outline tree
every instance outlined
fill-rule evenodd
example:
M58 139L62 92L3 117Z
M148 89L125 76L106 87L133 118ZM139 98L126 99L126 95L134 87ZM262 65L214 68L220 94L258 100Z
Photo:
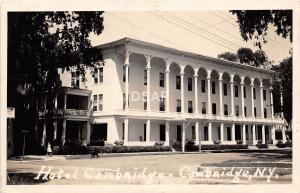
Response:
M253 63L254 61L254 66L257 66L258 67L262 65L265 67L267 66L265 66L268 61L268 57L267 56L263 50L256 50L253 54L254 59Z
M273 83L274 102L274 111L275 113L279 113L283 112L285 119L289 124L292 119L292 79L293 81L292 72L292 57L288 57L290 58L284 59L279 65L275 65L271 68L276 72ZM284 104L281 104L281 96L279 95L282 95L282 103Z
M252 65L254 62L254 55L253 51L249 48L240 48L239 50L238 48L237 54L238 58L240 62L240 63L245 64Z
M292 43L292 34L293 30L292 21L292 10L230 10L232 14L237 16L237 22L239 25L242 38L246 41L253 39L253 36L257 40L255 44L261 48L261 43L266 43L267 41L265 37L267 35L267 31L270 25L276 26L275 32L284 38L290 37L289 38Z
M237 62L237 58L238 60L237 55L237 54L229 52L225 52L220 54L217 56L219 59L224 59L230 61Z
M58 73L58 68L69 71L71 67L76 69L85 79L85 70L88 68L94 68L103 62L102 55L100 49L92 48L89 38L90 33L94 33L98 35L103 31L103 12L8 12L8 19L8 81L7 105L16 108L15 127L17 129L14 141L20 140L20 130L25 129L30 130L31 135L31 139L34 139L35 131L36 118L38 114L38 103L46 91L50 97L55 89L60 87L60 81Z

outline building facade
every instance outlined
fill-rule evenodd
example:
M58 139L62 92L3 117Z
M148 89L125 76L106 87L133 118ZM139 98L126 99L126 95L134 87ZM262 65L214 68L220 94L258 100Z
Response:
M69 139L82 139L88 144L93 140L102 139L108 143L113 143L117 140L123 140L125 145L153 145L158 141L163 141L165 145L181 144L183 152L186 141L193 140L197 144L213 144L217 139L223 144L235 144L239 142L245 144L254 145L260 142L270 144L275 144L277 140L286 140L283 128L283 120L274 117L272 92L270 85L272 72L268 70L182 51L128 38L116 41L99 46L103 54L105 63L103 67L98 68L94 76L87 70L85 83L81 81L81 77L75 72L59 72L63 88L58 92L55 102L57 112L61 112L54 123L53 139L61 138L63 143ZM44 127L43 137L48 134Z

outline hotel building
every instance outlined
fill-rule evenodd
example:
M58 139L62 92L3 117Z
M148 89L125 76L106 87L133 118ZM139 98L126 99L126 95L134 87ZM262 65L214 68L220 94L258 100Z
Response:
M69 72L59 72L63 87L58 90L55 100L56 117L52 129L48 129L41 115L42 137L42 144L48 139L62 139L63 144L68 139L74 140L79 139L83 140L88 144L93 140L102 139L112 144L117 140L123 140L125 145L153 145L158 141L163 141L165 145L181 144L183 152L185 143L189 140L194 140L196 144L214 144L214 140L220 140L222 144L234 144L238 141L250 145L255 145L259 141L269 144L275 144L277 140L285 141L284 120L274 117L272 91L270 83L273 72L265 69L186 52L128 38L97 46L103 53L105 64L97 70L94 77L88 69L86 75L86 81L82 82L80 75L73 71Z

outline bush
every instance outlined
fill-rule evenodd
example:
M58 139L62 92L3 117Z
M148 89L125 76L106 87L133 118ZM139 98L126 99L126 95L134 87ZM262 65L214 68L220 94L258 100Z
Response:
M218 145L222 142L218 139L217 139L212 142L216 145Z
M285 144L286 147L292 147L292 141L291 140L287 140Z
M144 152L158 152L171 151L171 147L169 146L90 146L89 148L89 152L97 150L100 153L127 153Z
M259 143L255 145L257 146L256 147L260 148L258 149L264 148L268 148L268 144L265 144Z
M262 140L258 140L257 143L258 144L262 144Z
M172 146L175 147L180 147L180 142L174 142Z
M117 140L113 143L116 145L117 145L121 146L124 145L124 141L122 140Z
M62 154L62 150L61 146L56 146L58 145L54 146L53 146L52 150L52 154L55 155L57 155Z
M219 144L221 145L201 145L201 150L224 150L229 149L227 150L232 149L248 149L248 145L237 144L231 145L223 145ZM186 151L198 151L200 146L196 145L192 147L186 146Z
M164 142L162 141L157 141L156 143L155 141L155 146L163 146L164 144Z
M243 140L237 140L236 143L239 144L243 144Z
M278 140L276 144L277 147L280 148L285 148L286 147L286 143L285 145L281 140Z

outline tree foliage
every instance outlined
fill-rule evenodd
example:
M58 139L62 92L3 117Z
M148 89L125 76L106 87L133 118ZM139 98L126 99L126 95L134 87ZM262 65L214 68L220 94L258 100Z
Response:
M237 22L239 25L242 38L246 41L250 40L254 38L257 40L255 44L261 48L262 43L267 43L266 37L268 28L272 25L276 27L275 32L284 38L290 37L289 38L292 43L292 34L293 30L292 21L292 10L230 10L231 13L237 16Z
M103 62L101 51L92 47L88 36L92 33L99 35L103 30L103 12L8 12L8 72L7 76L8 88L7 98L8 106L16 107L16 123L15 127L19 129L33 129L35 122L34 117L37 117L37 102L43 93L48 92L50 97L52 91L56 88L60 87L60 81L58 73L58 69L69 70L74 67L84 78L86 68L93 68Z
M219 59L224 59L230 61L237 62L238 58L237 59L237 54L229 52L225 52L220 54L217 56Z
M239 59L239 62L243 64L247 64L252 65L254 60L254 56L253 51L249 48L240 48L239 50L238 48L237 55Z

